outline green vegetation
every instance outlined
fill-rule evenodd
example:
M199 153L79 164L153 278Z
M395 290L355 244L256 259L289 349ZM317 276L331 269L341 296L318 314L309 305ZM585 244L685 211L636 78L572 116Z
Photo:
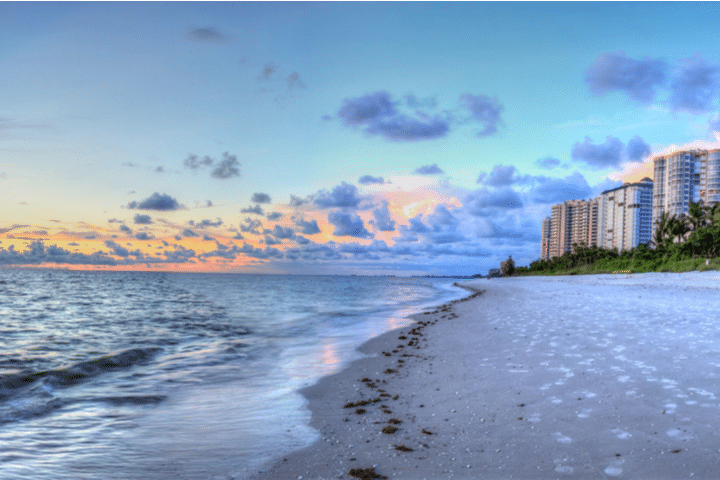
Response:
M616 249L608 250L596 246L588 247L583 244L573 244L573 250L551 260L538 260L531 263L529 267L516 267L515 275L558 275L659 272L683 272L697 270L720 270L720 203L707 207L697 203L691 203L687 213L679 216L670 216L664 212L656 222L656 230L652 241L653 249L646 244L641 244L636 248L620 252Z

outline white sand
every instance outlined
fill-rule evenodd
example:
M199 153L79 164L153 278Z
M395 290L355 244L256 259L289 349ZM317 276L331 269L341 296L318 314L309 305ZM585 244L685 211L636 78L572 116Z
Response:
M360 347L369 357L301 392L309 399L313 426L321 432L322 439L306 449L293 453L253 478L292 479L348 478L351 468L371 468L389 478L420 479L482 479L629 478L642 479L720 478L720 276L715 272L682 274L608 275L480 280L466 283L485 292L472 300L438 308L437 313L416 315L421 336L408 333L413 325L378 337ZM342 408L345 403L380 397L380 389L390 396L364 407L365 413L355 414L356 408ZM380 433L392 418L402 421L393 435ZM413 451L396 451L396 445L404 445ZM420 349L407 343L417 337ZM361 381L365 376L373 380L371 387ZM389 358L379 352L397 350ZM382 373L390 367L398 373Z

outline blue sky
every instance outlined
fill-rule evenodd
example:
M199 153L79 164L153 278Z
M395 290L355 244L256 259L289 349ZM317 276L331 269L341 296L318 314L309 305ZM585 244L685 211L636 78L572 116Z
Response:
M529 3L299 2L19 3L0 3L0 248L0 264L97 268L288 273L438 274L483 274L510 254L523 265L539 258L540 223L552 204L575 198L590 198L605 189L646 176L652 155L674 147L717 144L720 49L714 22L720 8L714 3Z

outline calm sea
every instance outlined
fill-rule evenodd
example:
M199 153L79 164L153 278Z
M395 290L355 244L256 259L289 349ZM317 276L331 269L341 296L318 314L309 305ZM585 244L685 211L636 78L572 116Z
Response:
M310 414L297 390L338 370L361 355L354 348L369 338L409 323L405 317L421 309L467 295L448 279L374 277L88 272L0 269L0 479L188 479L243 478L277 457L313 442L318 434L308 426Z

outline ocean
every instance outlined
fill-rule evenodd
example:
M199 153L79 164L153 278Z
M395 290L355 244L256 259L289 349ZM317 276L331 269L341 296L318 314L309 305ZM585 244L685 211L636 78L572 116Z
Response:
M362 355L354 348L380 333L409 324L407 316L438 304L466 296L468 292L452 285L455 280L395 277L304 276L1 269L0 274L0 479L242 479L288 452L314 443L318 433L309 427L310 414L298 390L338 370Z

